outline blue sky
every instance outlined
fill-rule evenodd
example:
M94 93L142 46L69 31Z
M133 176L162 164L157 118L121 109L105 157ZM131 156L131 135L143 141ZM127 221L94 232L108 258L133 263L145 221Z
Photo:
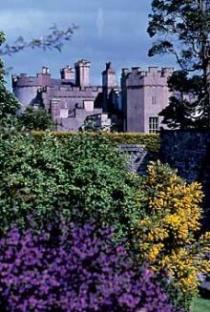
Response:
M62 53L54 51L46 52L28 50L20 53L15 56L5 58L6 66L13 66L13 73L19 73L23 72L33 75L39 72L40 68L45 65L49 67L53 76L58 76L60 68L66 65L73 65L75 61L81 58L87 59L91 61L91 81L95 84L100 84L101 80L101 73L105 66L106 62L111 61L119 76L122 67L140 66L144 68L150 65L157 65L164 66L171 65L171 59L164 57L147 58L147 54L148 50L152 43L146 32L148 18L151 2L150 0L39 0L7 0L0 3L0 29L6 33L8 42L12 42L18 35L22 35L27 39L40 36L47 32L50 26L55 23L61 28L66 28L73 23L80 27L73 36L71 41L67 43Z

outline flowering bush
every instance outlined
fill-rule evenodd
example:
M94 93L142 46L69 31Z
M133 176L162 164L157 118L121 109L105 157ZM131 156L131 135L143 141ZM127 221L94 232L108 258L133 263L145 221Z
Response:
M203 196L201 187L198 183L186 184L171 168L158 162L148 166L148 175L146 179L144 188L147 193L147 204L145 205L144 216L139 222L137 234L138 247L140 252L141 259L148 262L152 268L158 271L162 270L166 270L169 276L186 296L192 297L197 290L198 284L198 274L202 272L206 273L210 268L209 260L204 258L208 250L210 239L210 235L207 233L201 237L199 233L201 222L202 211L200 206Z
M106 228L97 230L93 225L86 225L82 228L74 226L64 234L53 236L52 229L36 235L30 229L22 233L16 228L11 229L0 241L0 296L2 305L0 307L1 312L35 312L54 311L58 312L79 311L89 312L94 311L106 312L123 311L140 311L141 308L148 312L171 312L176 310L170 304L167 296L157 283L150 271L135 269L133 262L123 247L112 243L112 231Z

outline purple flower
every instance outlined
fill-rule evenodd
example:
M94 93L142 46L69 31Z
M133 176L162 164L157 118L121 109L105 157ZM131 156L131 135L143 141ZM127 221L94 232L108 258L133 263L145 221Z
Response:
M15 228L9 231L5 237L0 240L0 312L43 312L47 311L66 312L91 312L96 311L105 312L114 311L136 312L144 309L148 312L172 312L176 311L169 302L169 298L156 282L152 273L148 270L137 269L123 246L115 246L112 241L112 230L107 228L98 230L91 224L87 224L83 227L74 226L63 236L55 238L51 230L36 234L29 230L22 232Z

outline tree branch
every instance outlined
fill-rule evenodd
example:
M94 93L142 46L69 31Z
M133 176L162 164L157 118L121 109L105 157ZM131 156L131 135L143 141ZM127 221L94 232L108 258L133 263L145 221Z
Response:
M49 30L51 32L47 35L39 38L35 38L28 42L21 36L17 38L17 40L11 45L7 43L3 44L1 48L0 49L0 55L5 56L5 55L10 56L11 56L19 52L29 48L34 49L39 48L43 50L50 50L55 49L61 52L65 42L71 40L72 36L76 29L78 29L78 26L77 26L73 24L73 25L64 30L59 30L56 25L53 25Z

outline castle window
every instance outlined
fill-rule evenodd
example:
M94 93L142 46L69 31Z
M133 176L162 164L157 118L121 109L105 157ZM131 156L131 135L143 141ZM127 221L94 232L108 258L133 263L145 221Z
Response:
M152 105L153 105L157 104L157 100L156 96L152 96Z
M68 118L69 113L68 109L60 109L60 118Z
M90 100L84 100L83 104L84 106L85 111L90 112L92 112L94 109L94 101Z
M149 120L149 133L157 133L159 130L159 122L158 117L150 117Z

